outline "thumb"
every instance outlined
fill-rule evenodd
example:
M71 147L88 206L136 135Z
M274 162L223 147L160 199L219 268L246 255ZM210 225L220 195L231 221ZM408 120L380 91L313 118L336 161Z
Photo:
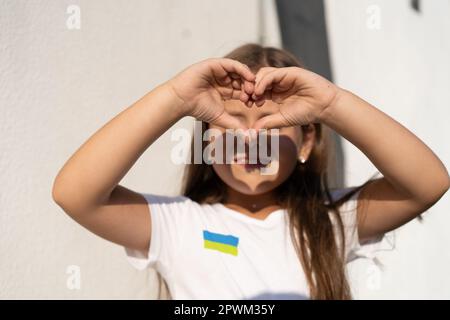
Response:
M265 116L259 119L254 123L253 127L255 130L266 129L278 128L290 126L290 125L283 115L279 112L276 112L276 113Z

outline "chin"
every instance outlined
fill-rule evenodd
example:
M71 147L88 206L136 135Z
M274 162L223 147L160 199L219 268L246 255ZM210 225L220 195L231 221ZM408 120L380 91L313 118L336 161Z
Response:
M277 180L272 180L267 176L257 176L248 174L248 175L233 176L229 176L223 180L229 187L243 194L254 196L260 195L274 190L283 182Z
M229 170L216 170L216 172L220 177L224 183L237 192L248 195L260 195L272 191L282 183L284 179L279 174L271 175L263 175L257 170L246 170L239 166L232 165L227 168Z

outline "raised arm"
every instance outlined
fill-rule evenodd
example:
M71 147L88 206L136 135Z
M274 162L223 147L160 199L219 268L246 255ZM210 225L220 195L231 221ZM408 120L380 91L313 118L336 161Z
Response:
M360 240L364 241L394 229L408 222L426 210L439 200L449 188L450 182L449 175L443 163L419 138L399 123L378 109L349 91L340 88L317 74L301 68L291 67L289 68L262 68L256 75L255 91L252 97L257 105L263 105L267 96L281 105L279 112L262 118L255 124L255 128L271 128L320 122L330 127L361 150L379 170L385 176L364 186L360 192L357 213L359 219L358 228Z
M145 249L150 239L150 221L145 199L137 193L118 185L120 181L144 151L163 133L182 116L180 108L180 101L172 92L168 85L164 84L153 90L131 106L127 108L102 127L79 148L69 159L60 171L55 179L52 193L54 201L71 217L89 230L106 239L126 246L138 249Z
M94 233L108 240L130 248L147 251L151 234L151 224L148 206L145 199L138 193L118 185L120 181L146 149L161 135L183 116L191 116L227 127L242 127L241 123L224 112L223 99L240 99L245 103L250 99L244 90L252 92L254 76L243 64L227 59L209 59L190 66L169 81L159 86L113 118L86 141L68 160L55 178L52 193L53 199L69 216Z
M359 198L361 205L358 209L359 223L359 231L361 240L367 239L397 228L416 217L437 202L449 188L450 182L448 173L444 165L428 146L401 124L356 95L346 90L340 90L339 94L334 103L324 111L321 117L321 121L333 129L357 147L365 154L384 176L371 182L362 189Z

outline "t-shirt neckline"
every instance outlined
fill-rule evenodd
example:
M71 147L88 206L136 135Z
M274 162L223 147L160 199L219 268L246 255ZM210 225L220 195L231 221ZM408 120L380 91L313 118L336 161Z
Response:
M281 208L273 211L263 220L261 219L251 217L236 210L230 208L221 203L216 203L215 206L219 209L225 212L231 216L244 222L264 227L268 227L276 225L286 212L286 209Z

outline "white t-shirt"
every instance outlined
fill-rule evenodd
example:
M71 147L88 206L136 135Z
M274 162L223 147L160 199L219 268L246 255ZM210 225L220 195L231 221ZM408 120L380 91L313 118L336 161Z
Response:
M128 261L138 269L155 268L165 280L173 299L309 299L309 292L306 279L300 262L297 257L288 228L287 211L283 209L275 210L264 220L253 218L226 207L219 203L211 205L207 204L200 204L182 196L172 197L141 193L149 204L152 228L149 253L125 248ZM356 223L356 205L359 191L339 208L343 220L346 237L346 257L348 262L358 257L372 257L383 237L376 239L368 244L359 244ZM334 199L350 189L338 189L331 192Z

